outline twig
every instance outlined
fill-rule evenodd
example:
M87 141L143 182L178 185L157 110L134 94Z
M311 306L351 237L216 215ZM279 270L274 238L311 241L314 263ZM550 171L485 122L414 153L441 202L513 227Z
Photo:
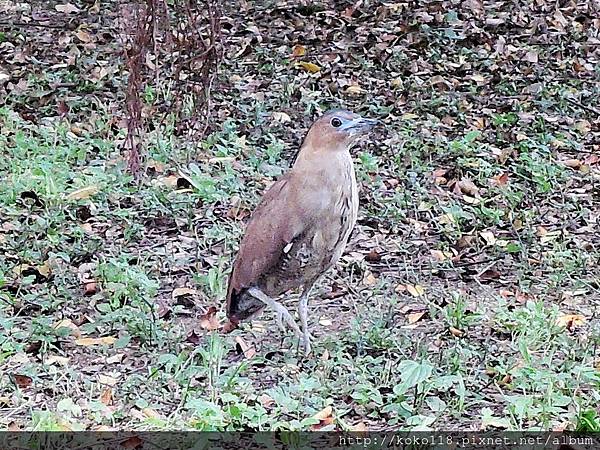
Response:
M593 107L583 104L580 102L572 98L566 96L566 100L573 105L576 106L600 116L600 110L597 109Z

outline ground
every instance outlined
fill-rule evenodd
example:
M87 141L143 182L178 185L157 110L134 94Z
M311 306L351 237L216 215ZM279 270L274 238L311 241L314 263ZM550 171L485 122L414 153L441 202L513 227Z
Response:
M141 429L262 430L311 429L371 430L390 429L600 429L600 251L599 14L595 2L464 1L358 2L238 1L225 7L223 22L224 57L213 93L213 129L204 139L191 139L161 113L170 108L168 71L160 69L144 91L144 114L149 125L142 176L136 181L128 171L123 146L126 130L124 96L126 79L116 4L76 1L25 3L1 0L0 9L0 427L18 430ZM308 126L322 111L340 106L383 121L386 127L354 150L361 204L358 223L341 263L323 278L310 302L314 352L308 359L298 352L298 342L278 330L270 311L229 334L222 333L227 276L246 220L267 186L288 168ZM284 300L293 309L294 294ZM147 61L153 71L160 61Z

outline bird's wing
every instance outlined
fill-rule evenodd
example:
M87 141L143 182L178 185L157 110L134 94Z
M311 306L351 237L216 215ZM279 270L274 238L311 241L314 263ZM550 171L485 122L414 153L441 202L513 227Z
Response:
M270 187L255 210L248 224L230 277L227 295L227 312L235 308L236 297L244 290L250 287L279 263L284 253L284 248L296 237L303 233L311 223L313 215L320 209L322 201L313 186L306 178L296 174L288 173Z

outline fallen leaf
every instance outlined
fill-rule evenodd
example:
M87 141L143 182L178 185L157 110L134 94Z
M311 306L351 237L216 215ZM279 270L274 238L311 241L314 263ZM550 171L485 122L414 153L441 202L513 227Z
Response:
M55 10L66 14L75 13L81 11L76 6L70 3L65 3L67 4L61 4L55 5Z
M98 374L98 382L103 385L110 386L112 387L117 385L118 380L117 379L111 376L102 374Z
M479 275L479 277L481 281L494 280L501 278L501 273L498 271L494 269L488 269Z
M430 253L433 258L437 261L442 262L452 258L452 254L449 252L445 252L438 250L431 250Z
M180 287L182 288L175 288L172 292L172 299L174 300L178 297L179 297L187 295L193 295L197 294L197 290L185 287Z
M277 123L286 123L291 122L291 118L287 113L283 112L273 112L272 115L273 121Z
M556 323L559 326L565 327L568 330L581 326L586 322L586 318L581 315L576 315L571 314L567 315L563 315L557 318Z
M149 407L146 407L141 410L144 415L149 418L154 419L158 419L162 418L162 415L160 413L153 409Z
M274 399L268 395L266 394L261 394L261 395L257 397L257 399L264 408L268 408L274 405L275 403Z
M314 419L319 420L318 424L311 425L310 430L318 430L324 427L333 423L334 419L332 414L333 410L331 406L327 406L322 410L317 413L313 416Z
M377 262L381 261L381 255L376 251L378 250L373 249L366 255L365 256L365 260L369 262Z
M103 345L111 345L118 340L113 337L107 336L108 337L92 338L84 338L76 339L75 342L76 345L84 346Z
M112 404L113 398L112 389L109 387L103 390L99 398L100 402L107 406L108 406Z
M508 173L506 172L496 176L491 179L491 184L495 186L504 186L508 183L509 177Z
M306 53L306 49L303 45L297 44L292 48L292 56L295 57L301 57L305 55Z
M65 197L68 200L78 200L87 199L99 192L99 186L95 185L92 185L85 187L72 192Z
M229 320L223 325L222 329L223 333L229 333L236 329L237 328L239 324L237 322Z
M137 436L131 436L125 440L120 443L120 445L126 449L131 450L137 449L143 445L143 440Z
M345 90L346 93L352 95L359 95L365 92L365 90L360 87L357 83L352 83L354 84L349 85Z
M216 319L217 307L211 306L206 313L200 316L199 323L200 327L205 330L210 331L215 330L219 328L219 323L217 317Z
M460 190L463 194L469 195L473 197L477 195L479 191L479 188L468 178L463 178L458 182L458 186Z
M320 71L321 69L318 65L308 62L302 61L296 64L298 66L311 73L316 73Z
M94 281L91 281L84 283L83 287L84 293L84 295L89 296L90 296L98 292L98 284Z
M328 327L332 325L333 324L332 320L329 319L325 317L321 317L319 320L319 324L323 326Z
M493 245L496 243L496 239L492 231L484 231L480 233L480 235L488 245Z
M82 29L79 29L75 34L78 39L82 42L84 43L88 43L92 41L92 36L86 31Z
M415 323L421 319L426 313L425 311L421 312L417 312L408 314L407 319L408 317L408 323L411 324Z
M124 358L124 354L116 354L106 358L106 360L105 360L107 364L116 364L121 363L122 359Z
M201 339L199 335L193 330L192 330L190 334L187 336L186 341L195 345L198 345L201 341Z
M423 295L424 293L424 288L420 285L416 284L418 285L406 285L406 288L410 294L414 297L419 297Z
M81 332L78 326L73 323L70 319L64 319L59 321L54 325L54 329L57 330L61 328L66 328L70 330L69 334L75 337L76 338L80 338L81 336Z
M364 433L368 431L367 425L363 422L359 422L359 423L355 425L350 428L350 431L360 433Z
M60 366L66 367L67 366L69 362L69 358L56 355L51 355L46 358L45 363L45 364L50 365L56 364Z
M454 327L449 327L449 330L452 335L456 337L462 337L464 334L464 332Z
M238 353L243 353L246 359L251 359L256 353L256 351L254 347L247 344L244 339L240 336L236 336L235 338L236 346L236 350L237 350L239 346L239 349Z
M377 284L377 278L371 272L367 272L363 278L363 284L367 286L371 286Z
M395 287L394 291L397 293L402 293L407 291L407 286L403 284L399 284Z
M582 162L578 159L566 159L568 160L563 160L562 163L567 167L572 168L576 170L580 168L582 164Z
M17 387L22 388L22 389L30 387L33 381L31 377L24 375L16 374L12 374L11 376L13 381Z
M164 185L168 187L175 188L179 185L178 184L180 177L176 175L168 175L170 176L165 176L157 178L157 182Z
M583 135L585 135L591 131L591 124L588 120L584 119L577 121L574 126L576 130L580 132Z

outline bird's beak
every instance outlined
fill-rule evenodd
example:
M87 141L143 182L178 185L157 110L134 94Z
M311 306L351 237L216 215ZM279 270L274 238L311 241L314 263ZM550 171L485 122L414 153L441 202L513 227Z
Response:
M352 134L357 134L361 135L367 133L377 125L381 123L378 119L370 119L364 118L359 116L359 117L345 123L341 128L348 131Z

